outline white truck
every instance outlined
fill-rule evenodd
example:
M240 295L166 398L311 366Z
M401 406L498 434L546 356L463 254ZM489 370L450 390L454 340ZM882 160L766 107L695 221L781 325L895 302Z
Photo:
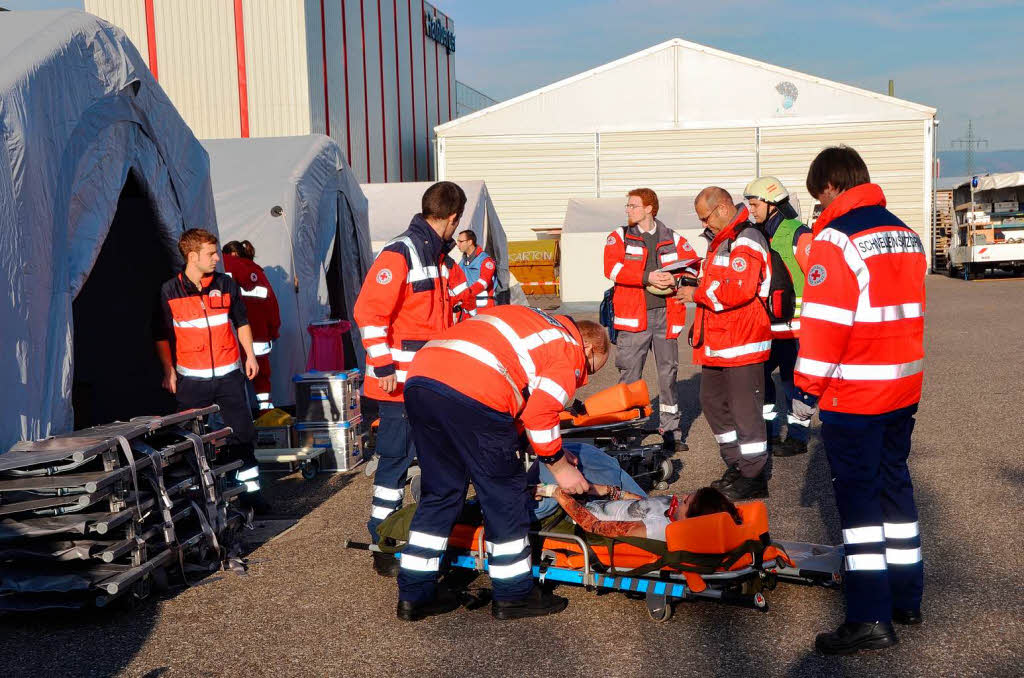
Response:
M953 188L955 222L947 257L947 272L950 277L983 277L990 271L1000 270L1017 274L1024 274L1024 195L1024 171L978 176Z

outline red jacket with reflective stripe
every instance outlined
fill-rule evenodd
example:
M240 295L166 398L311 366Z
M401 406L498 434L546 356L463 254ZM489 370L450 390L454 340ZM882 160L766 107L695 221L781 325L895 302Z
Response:
M483 259L479 263L479 277L470 285L461 263L455 266L461 275L461 283L457 282L454 274L450 280L452 291L462 305L463 311L470 316L475 315L478 310L495 306L494 293L494 277L496 273L496 263L489 255L484 254ZM483 252L482 247L478 246L476 250L469 259L474 262Z
M636 225L616 229L608 236L604 250L604 274L615 284L613 297L614 319L614 328L621 331L638 332L647 330L647 306L644 286L644 276L648 253L646 244ZM656 220L658 268L680 263L688 267L694 275L699 268L700 258L686 239L667 227L660 221ZM667 325L667 339L677 338L685 326L686 318L685 304L674 297L668 297L666 301Z
M821 214L814 226L815 237L811 250L804 293L799 357L796 364L795 381L797 388L817 399L822 410L859 414L879 414L919 403L922 388L926 258L920 237L885 208L886 201L882 191L876 184L862 184L841 193Z
M238 286L230 276L216 272L201 279L202 287L201 291L182 273L163 284L161 294L164 314L165 332L160 338L172 339L176 370L183 376L202 378L220 377L240 367L240 354L237 339L232 326L241 327L249 323L243 302L239 302L240 294Z
M440 238L420 215L416 215L406 231L385 245L368 272L354 307L353 317L359 329L366 354L367 367L363 390L367 397L385 401L402 401L407 372L415 352L427 341L436 337L453 324L448 280L448 258L444 253L445 247ZM397 374L397 389L389 395L380 389L377 378Z
M541 457L549 459L561 450L560 423L559 415L573 398L576 390L587 382L586 360L579 331L571 320L563 316L553 317L539 310L520 305L504 305L482 310L474 317L450 329L439 338L428 343L418 352L409 372L409 378L424 377L441 382L490 408L519 419L535 452Z
M694 295L697 308L690 338L695 364L711 366L732 367L764 362L769 356L772 336L769 317L765 308L771 277L768 244L761 230L749 222L746 206L740 206L732 223L717 234L712 241L702 267L702 276Z
M263 269L252 260L226 253L223 257L223 263L226 274L232 277L240 289L240 293L245 305L254 343L273 341L279 337L280 317L277 298Z

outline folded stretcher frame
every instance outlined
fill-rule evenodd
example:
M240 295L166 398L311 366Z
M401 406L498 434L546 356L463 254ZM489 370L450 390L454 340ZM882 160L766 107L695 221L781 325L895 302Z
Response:
M153 582L161 584L179 571L187 583L189 571L211 571L226 561L234 546L236 533L248 519L236 505L236 498L245 488L230 478L242 461L217 465L217 454L232 430L204 431L203 418L219 410L214 406L161 417L140 417L127 422L116 422L42 440L19 443L0 457L0 613L60 608L102 607L128 592L144 598Z

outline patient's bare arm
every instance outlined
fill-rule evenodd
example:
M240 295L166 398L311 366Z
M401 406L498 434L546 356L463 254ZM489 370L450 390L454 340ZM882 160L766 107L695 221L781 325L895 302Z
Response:
M627 491L615 486L594 484L592 482L588 494L612 500L639 500L643 498L639 495Z
M559 489L554 492L554 497L566 512L584 531L602 536L611 537L629 536L647 538L647 532L645 524L641 521L602 521L597 518L571 496Z

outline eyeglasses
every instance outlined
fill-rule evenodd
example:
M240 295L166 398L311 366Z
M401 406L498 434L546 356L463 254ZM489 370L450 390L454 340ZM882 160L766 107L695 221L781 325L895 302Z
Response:
M641 210L645 207L641 204L637 205L627 203L625 206L625 209L630 210L639 209Z
M698 216L700 222L706 225L708 224L709 220L712 216L722 205L721 204L716 206L716 207L709 211L707 215L703 217Z

